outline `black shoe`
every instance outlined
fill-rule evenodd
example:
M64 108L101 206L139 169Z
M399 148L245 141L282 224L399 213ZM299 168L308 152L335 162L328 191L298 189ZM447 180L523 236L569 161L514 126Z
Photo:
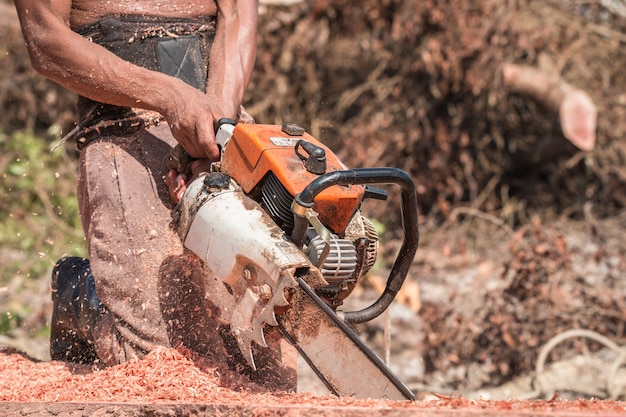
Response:
M92 330L96 321L102 313L104 308L97 297L94 278L90 270L89 261L85 259L76 257L65 257L58 261L53 270L52 279L52 293L53 309L51 325L50 348L51 360L88 364L92 364L98 359L93 342Z

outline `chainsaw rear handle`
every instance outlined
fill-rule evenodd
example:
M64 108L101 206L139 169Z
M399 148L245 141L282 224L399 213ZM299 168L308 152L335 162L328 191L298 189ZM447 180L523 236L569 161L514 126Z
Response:
M401 207L404 236L403 243L390 272L385 289L381 295L373 304L366 308L358 311L344 312L343 317L345 322L355 324L367 322L379 316L388 308L401 288L411 265L418 247L419 239L417 205L417 198L414 184L410 176L404 171L396 168L384 167L376 168L359 168L348 170L334 171L323 175L313 181L295 197L295 205L306 209L313 207L315 197L324 190L335 185L397 184L401 189ZM291 240L299 247L303 246L308 226L308 220L300 210L295 210L294 218L295 222Z

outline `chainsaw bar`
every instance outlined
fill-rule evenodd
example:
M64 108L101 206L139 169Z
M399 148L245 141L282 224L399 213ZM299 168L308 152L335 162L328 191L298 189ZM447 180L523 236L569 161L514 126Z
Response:
M302 291L298 291L291 302L292 308L278 318L279 325L286 338L298 351L328 389L335 395L359 398L381 398L395 400L416 400L415 395L362 340L357 333L338 316L311 288L303 278L296 277Z

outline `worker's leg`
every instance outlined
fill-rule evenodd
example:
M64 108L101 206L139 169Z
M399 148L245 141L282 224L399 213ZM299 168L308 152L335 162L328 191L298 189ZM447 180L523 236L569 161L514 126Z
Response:
M237 363L238 346L230 344L226 354L216 318L219 313L212 302L213 293L205 287L208 272L198 257L183 250L179 237L169 228L172 204L163 181L165 159L174 144L167 126L163 124L128 138L104 138L89 144L82 152L79 182L79 201L97 295L103 306L98 315L92 315L87 339L92 342L98 357L104 364L111 365L141 356L158 346L172 346L180 343L201 354L225 360L228 355L234 368L245 368L245 364ZM259 371L248 373L252 378L273 389L295 389L295 370L293 355L285 355L285 343L268 334L269 349L255 349ZM70 285L81 287L90 285L80 273ZM221 334L230 333L222 327Z
M216 353L216 323L212 318L194 313L203 307L194 302L194 296L189 294L185 297L176 292L193 290L193 279L201 279L199 261L184 268L167 268L178 257L184 256L180 238L169 228L172 204L164 181L164 160L174 144L168 126L163 124L124 138L104 138L87 145L81 154L81 168L79 180L79 201L88 247L92 273L95 279L98 296L107 311L94 325L92 334L99 359L107 365L119 363L141 356L158 346L171 346L180 342L201 353ZM192 316L196 321L184 331L171 331L186 325ZM181 305L170 305L175 300L183 300Z

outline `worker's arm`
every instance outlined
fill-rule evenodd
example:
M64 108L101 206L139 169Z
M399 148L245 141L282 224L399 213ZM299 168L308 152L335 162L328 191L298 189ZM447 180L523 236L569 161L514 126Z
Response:
M105 49L85 39L71 30L69 24L72 4L71 0L14 0L33 66L36 70L57 83L79 94L94 100L115 105L143 108L156 111L163 115L169 124L174 136L190 155L200 158L205 157L216 159L219 155L214 139L213 121L226 116L215 100L176 78L142 68L121 59Z
M223 116L237 120L245 91L252 75L256 54L257 29L258 17L258 0L216 0L218 11L216 33L211 50L207 88L207 95L215 100L223 111ZM177 203L182 197L189 179L185 174L173 170L168 173L166 180L173 201ZM192 172L202 171L204 166L202 161L195 161L192 165Z
M258 11L258 0L216 0L218 11L217 18L216 36L211 51L207 89L207 95L214 98L227 117L237 119L245 91L252 75L256 54Z

